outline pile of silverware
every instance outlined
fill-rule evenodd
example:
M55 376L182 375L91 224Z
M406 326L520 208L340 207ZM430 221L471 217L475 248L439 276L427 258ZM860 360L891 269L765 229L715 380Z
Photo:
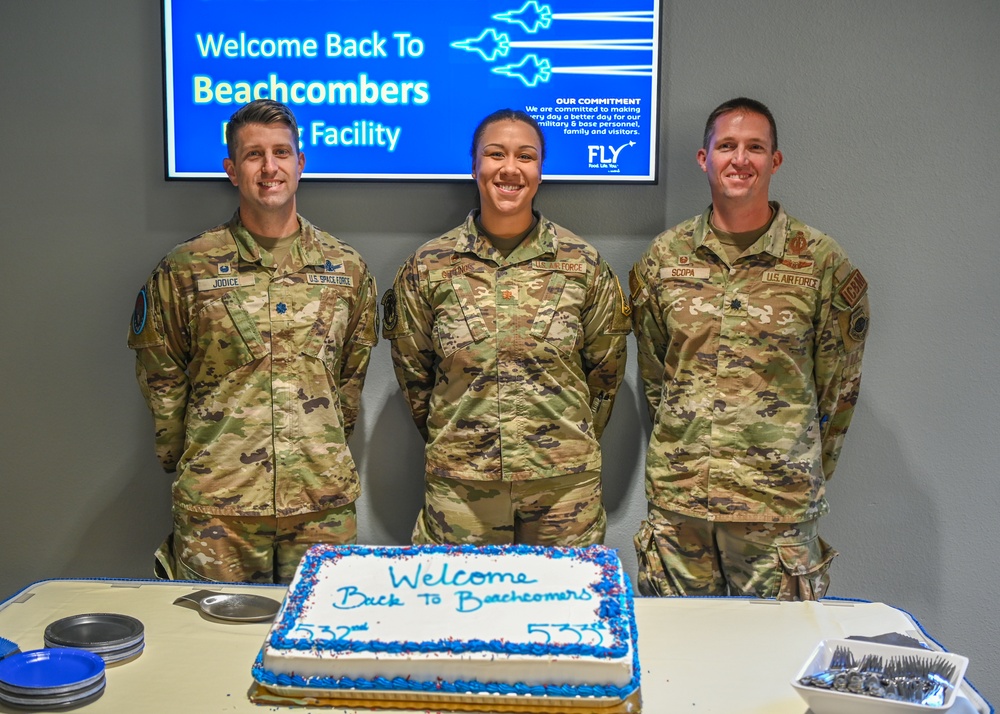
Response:
M828 668L816 674L803 677L799 680L802 685L930 706L942 706L950 689L956 670L955 665L943 658L916 655L892 657L887 660L878 655L866 655L857 661L849 648L839 646L834 651Z

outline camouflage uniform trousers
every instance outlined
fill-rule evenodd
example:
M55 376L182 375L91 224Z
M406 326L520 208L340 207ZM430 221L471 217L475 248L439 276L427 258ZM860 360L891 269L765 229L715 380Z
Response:
M603 543L607 522L601 498L601 476L599 470L533 480L502 482L452 479L429 475L425 476L425 505L418 516L412 535L414 545L451 544L520 544L577 547Z
M219 582L289 583L303 554L312 545L321 543L335 545L356 543L357 522L354 502L338 508L288 517L221 516L174 509L174 530L156 552L155 573L158 578L172 580L201 580Z
M645 596L752 596L785 600L815 600L824 596L829 586L828 569L837 552L817 535L818 518L799 523L718 522L681 515L650 505L648 517L642 524L634 540L639 566L638 590Z

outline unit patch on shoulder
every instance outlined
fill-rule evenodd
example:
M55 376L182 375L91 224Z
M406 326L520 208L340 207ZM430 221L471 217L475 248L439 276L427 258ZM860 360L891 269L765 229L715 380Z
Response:
M869 329L870 321L867 302L864 302L850 312L844 311L839 316L842 338L847 352L854 352L863 344Z
M864 306L860 306L851 313L850 324L850 333L851 337L858 341L863 341L867 334L869 325L869 318L867 309Z
M127 340L130 349L140 349L160 345L164 343L162 324L159 312L156 283L150 280L139 291L135 301L133 312L129 321Z
M387 331L391 331L395 329L398 323L398 315L395 288L389 288L384 294L381 301L383 313L382 315L383 329Z
M867 281L858 269L854 269L848 277L846 281L841 285L838 291L840 295L847 303L852 308L857 306L866 293L868 286Z
M141 335L146 324L148 313L148 299L146 286L142 286L137 296L131 321L131 327L134 335Z

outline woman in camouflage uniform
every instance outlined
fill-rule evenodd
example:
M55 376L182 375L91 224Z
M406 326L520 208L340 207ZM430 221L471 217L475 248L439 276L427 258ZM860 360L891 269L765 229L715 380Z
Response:
M413 543L520 543L546 545L585 545L603 542L607 519L601 501L601 452L599 441L624 373L630 308L612 269L586 241L546 219L532 208L546 151L539 124L525 113L506 109L487 116L473 134L472 175L477 183L480 207L472 211L463 224L420 247L399 269L393 287L383 296L383 333L391 342L395 372L416 425L426 442L425 503L413 531Z

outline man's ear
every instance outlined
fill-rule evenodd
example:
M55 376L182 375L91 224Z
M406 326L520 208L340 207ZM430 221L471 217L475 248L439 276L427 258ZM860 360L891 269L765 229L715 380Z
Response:
M780 150L776 150L772 157L772 166L771 173L774 174L783 163L783 156Z
M703 172L707 172L707 151L703 148L698 150L696 155L696 159Z

